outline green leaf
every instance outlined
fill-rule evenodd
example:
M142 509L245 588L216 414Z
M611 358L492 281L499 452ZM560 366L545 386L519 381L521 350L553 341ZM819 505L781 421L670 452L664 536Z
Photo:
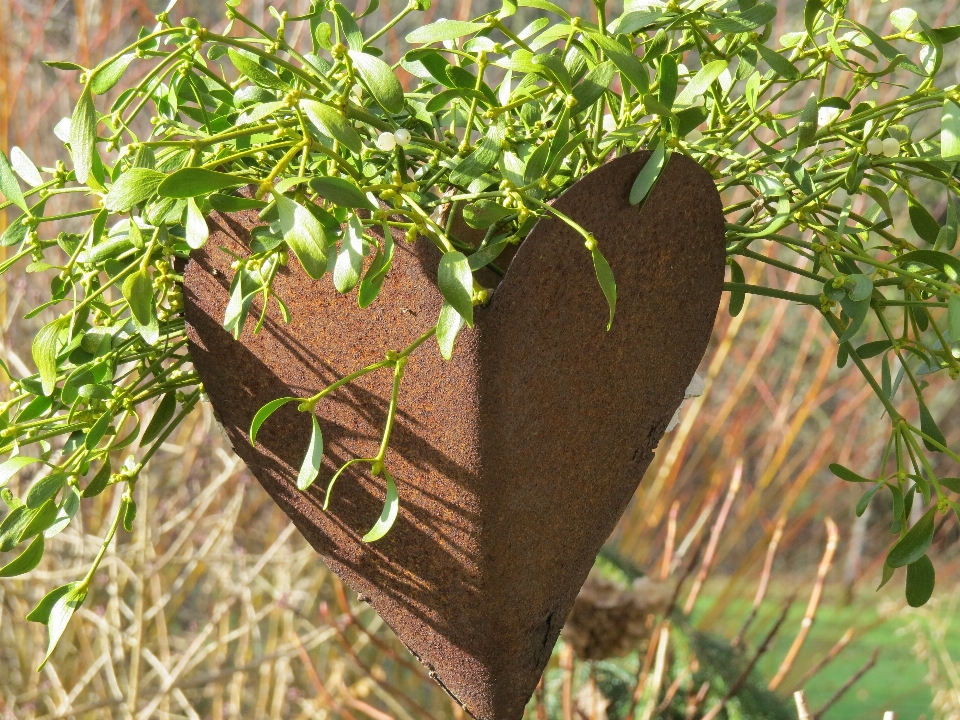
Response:
M768 47L761 42L757 42L754 46L762 58L771 68L775 72L779 75L789 80L795 80L800 78L801 74L797 67L795 66L781 54Z
M87 595L87 587L81 583L71 583L68 590L55 601L49 611L47 622L49 637L48 647L44 658L37 670L41 670L49 659L57 645L66 627L76 610L81 606Z
M406 43L422 45L457 39L464 36L474 34L486 28L487 24L483 23L450 20L442 20L423 26L405 36Z
M379 540L385 536L391 529L398 515L399 505L398 494L395 482L393 478L388 471L384 468L383 473L386 480L386 496L384 506L380 516L376 523L367 534L363 536L362 541L370 543Z
M123 173L112 186L103 200L104 207L108 210L115 213L128 213L132 207L154 196L160 185L167 177L164 173L148 168L134 167Z
M263 209L269 204L264 201L223 194L214 194L207 197L214 210L221 212L237 212L256 209Z
M312 100L301 100L300 105L309 120L324 132L355 154L360 154L363 149L363 141L349 120L338 110L328 105Z
M90 498L95 497L102 493L104 489L108 486L111 475L111 464L108 457L97 473L84 490L82 494L82 498Z
M452 358L455 341L459 332L464 325L464 318L448 302L444 301L441 308L438 319L436 332L438 344L442 356L446 361Z
M472 153L458 163L451 171L449 176L450 182L456 185L466 186L492 168L500 158L505 136L505 128L501 125L490 125L484 138ZM543 168L546 169L546 162ZM549 153L549 149L545 152Z
M321 429L315 415L311 411L312 430L309 444L297 478L297 488L302 491L307 490L318 476L323 454L323 439Z
M629 197L630 204L636 205L642 202L647 196L658 178L668 159L665 150L665 143L659 143L653 151L638 175L632 186Z
M706 93L712 84L728 66L727 60L714 60L703 66L684 88L676 99L674 104L678 106L690 106Z
M325 232L317 219L303 206L281 194L274 193L277 205L281 229L285 240L309 276L314 279L320 279L326 271L327 263L327 245Z
M816 93L811 93L808 97L798 123L797 138L797 150L810 146L814 143L817 130L818 114L819 107Z
M473 327L473 278L468 259L461 252L447 252L441 259L438 271L438 284L445 301L461 315L468 326Z
M891 549L887 555L886 562L890 567L896 568L910 565L920 559L931 545L935 528L935 522L936 506L932 506L907 532Z
M830 471L836 476L841 479L849 482L864 483L874 482L875 481L863 477L857 474L845 467L837 463L829 464Z
M14 171L26 182L32 187L36 187L44 183L39 171L35 165L21 148L15 146L11 148L10 157L10 163Z
M42 386L43 395L51 395L55 387L57 372L57 360L58 338L63 326L63 318L53 321L41 328L36 335L32 343L32 355L39 372Z
M960 259L943 252L928 250L918 250L909 252L903 255L893 258L893 261L905 265L913 263L919 263L935 268L955 282L960 280Z
M960 342L960 295L955 294L951 294L948 301L948 333L951 340L955 342Z
M894 575L895 569L891 567L885 563L882 569L882 575L880 584L877 588L877 592L878 591L885 586Z
M861 517L866 510L870 502L874 496L880 489L884 487L884 483L876 483L873 487L868 490L859 500L856 506L856 516Z
M369 199L356 185L345 179L341 178L320 176L309 180L309 186L325 200L341 207L350 208L360 208L372 211L377 210Z
M136 322L141 326L148 326L155 315L153 284L149 271L141 268L126 278L122 286L122 294L129 306Z
M362 309L367 307L375 301L379 294L387 274L391 268L395 250L393 238L389 231L385 230L383 248L378 249L377 253L360 284L358 292L358 306Z
M333 4L333 10L340 28L342 35L347 42L348 47L353 50L362 50L364 43L363 36L355 19L345 7L339 3Z
M104 94L114 87L120 79L127 68L136 56L135 53L128 53L120 56L106 63L101 65L92 72L89 84L91 93L95 95Z
M960 161L960 105L950 100L944 100L941 124L941 155L944 161Z
M81 183L86 183L92 171L96 149L97 129L97 115L89 84L82 93L71 118L70 127L70 144L77 180Z
M907 566L905 595L909 605L914 608L923 606L931 598L935 585L935 570L931 560L924 555L915 562Z
M594 31L589 31L589 36L616 66L623 78L627 80L642 94L649 90L649 78L645 69L639 58L614 39Z
M738 290L732 290L730 298L729 313L732 317L738 316L742 310L746 299L746 293ZM731 282L742 285L745 284L745 276L741 266L736 261L731 259L730 261L731 273Z
M196 167L181 169L164 178L158 187L157 192L160 196L179 199L190 198L215 192L222 189L240 186L250 183L250 179Z
M920 422L921 430L924 434L940 444L941 446L946 447L946 440L922 398L918 396L918 400L920 415ZM941 448L924 438L924 444L927 450L934 452L942 452Z
M177 407L176 393L172 391L165 394L156 409L140 440L140 446L143 447L153 442L161 433L166 427L174 415Z
M608 305L609 311L609 317L607 327L608 332L611 329L614 318L617 300L617 290L614 275L607 261L598 248L594 248L591 253L595 271L597 278Z
M22 469L27 466L34 463L41 462L39 459L25 456L17 456L4 461L0 466L0 488L5 487L11 478Z
M25 500L26 507L33 510L38 508L57 494L67 483L70 476L66 473L52 473L41 478L34 483L28 491Z
M863 325L871 306L871 301L870 297L860 301L856 302L846 297L841 300L841 305L847 314L851 319L850 323L837 341L841 344L852 339Z
M368 54L354 50L350 50L349 55L358 74L377 102L390 114L396 114L403 110L405 99L403 88L389 65L378 58Z
M667 54L662 57L660 63L658 81L659 88L657 98L662 108L657 108L658 114L664 115L670 113L676 100L678 85L678 64L675 56ZM653 105L646 98L644 102L646 106Z
M124 529L128 532L132 532L133 528L133 523L135 520L137 513L137 503L132 499L130 499L125 502L124 506L122 522Z
M0 569L0 577L12 577L24 574L31 571L36 568L42 558L44 550L44 536L40 533L19 556L1 568Z
M13 168L8 160L7 156L0 149L0 191L7 200L17 205L27 213L29 209L24 197L18 181L14 173Z
M847 283L852 283L853 287L849 288L848 292L850 299L855 302L859 302L869 298L872 294L873 288L873 282L869 277L863 274L854 274L847 277Z
M77 586L79 582L72 582L59 587L49 592L31 612L27 614L26 619L31 622L36 622L44 625L48 623L54 605L59 600Z
M113 412L110 409L102 414L95 424L91 427L86 436L85 441L85 447L89 450L94 450L102 439L108 429L113 416Z
M206 221L195 199L191 197L187 201L186 225L185 226L187 244L194 250L202 248L206 243L209 237L209 229Z
M892 348L892 342L889 340L880 340L863 344L856 349L857 356L863 359L867 359L875 357L883 353Z
M255 445L258 432L263 423L279 408L291 402L299 400L299 398L289 397L282 397L274 400L266 404L258 410L252 421L249 434L251 446Z
M267 88L276 89L286 89L286 85L279 77L262 66L253 55L230 48L227 53L230 60L239 72L244 75L257 85Z
M908 210L911 223L912 226L920 238L931 245L935 243L941 228L939 224L933 217L927 209L913 197L908 197Z
M339 293L348 293L356 286L360 279L363 268L364 253L363 226L359 218L354 213L348 220L334 270L334 286Z

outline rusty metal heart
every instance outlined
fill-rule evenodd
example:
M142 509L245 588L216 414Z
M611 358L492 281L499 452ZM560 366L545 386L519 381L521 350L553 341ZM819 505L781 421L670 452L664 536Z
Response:
M312 281L293 260L276 278L274 288L293 313L288 325L271 309L261 333L254 335L251 321L238 342L221 325L229 298L230 256L218 248L246 255L255 213L210 216L212 235L205 249L195 252L185 272L186 315L193 360L218 418L238 454L324 560L349 586L363 595L450 694L479 720L518 720L541 675L569 611L597 553L626 508L706 348L718 308L724 273L724 227L719 196L711 176L691 159L675 153L640 211L628 202L630 187L650 153L641 152L615 159L573 184L554 206L594 233L616 276L619 298L613 329L606 331L607 309L581 236L557 220L541 220L520 248L487 307L477 308L475 328L461 333L452 362L443 361L433 341L411 357L401 391L399 417L386 463L400 490L400 514L390 534L373 544L360 540L381 513L385 481L361 470L340 477L327 512L322 511L325 482L346 459L376 454L390 396L392 373L370 374L338 390L316 408L327 444L320 480L305 493L296 490L296 476L310 437L311 421L292 404L277 412L261 429L256 447L249 444L250 421L261 406L279 396L309 396L342 376L404 347L435 323L442 300L436 285L437 251L427 242L399 243L396 258L376 304L359 311L355 297L337 294L328 278Z

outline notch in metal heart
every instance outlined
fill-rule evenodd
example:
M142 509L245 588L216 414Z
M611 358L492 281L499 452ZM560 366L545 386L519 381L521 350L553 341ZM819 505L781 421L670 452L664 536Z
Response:
M306 494L296 490L295 481L310 435L310 420L289 404L262 426L255 449L247 437L253 415L268 401L283 396L308 396L342 376L408 344L435 323L442 300L436 285L437 250L424 240L399 246L378 302L361 312L353 295L337 295L329 278L313 282L293 260L276 278L273 288L289 307L293 319L286 325L272 309L261 333L253 335L251 321L238 342L220 326L229 297L230 257L220 247L246 255L256 214L211 215L211 241L193 256L185 272L186 311L192 357L218 418L238 454L324 560L352 588L363 595L450 694L479 720L518 720L541 675L569 611L599 549L626 508L706 348L718 308L725 267L723 218L719 196L711 176L691 159L675 153L640 211L628 202L630 187L650 153L641 152L615 159L573 184L554 206L594 233L615 274L619 298L613 330L606 332L607 309L581 236L556 219L541 220L520 248L487 307L476 309L476 328L461 333L452 362L443 361L434 342L411 356L401 390L399 418L386 463L400 490L400 514L389 535L370 545L360 540L380 514L385 481L360 471L339 478L328 512L322 512L325 482L346 459L376 454L392 385L392 372L368 375L325 398L316 410L327 442L322 477Z

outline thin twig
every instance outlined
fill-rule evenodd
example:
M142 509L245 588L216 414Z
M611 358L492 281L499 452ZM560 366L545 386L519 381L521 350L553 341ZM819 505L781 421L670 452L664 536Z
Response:
M722 700L716 705L704 716L702 720L715 720L730 699L734 697L744 685L760 658L768 649L770 644L782 625L794 600L792 595L783 605L781 613L773 626L742 673L730 688Z
M736 464L727 494L723 504L711 530L709 542L702 561L701 566L687 599L684 609L684 614L689 615L693 609L702 586L709 574L720 538L733 503L741 485L743 466L743 462L740 458Z
M844 684L813 716L813 720L820 720L825 713L838 701L842 698L845 693L865 674L876 664L880 650L878 647L874 652L869 660L850 678Z
M826 576L830 568L839 539L839 531L834 521L829 517L825 520L828 536L826 548L818 570L817 578L799 631L773 679L767 687L771 690L775 690L787 675L808 635L814 621L821 596Z
M735 648L739 646L745 634L754 620L765 597L772 571L772 567L779 544L781 540L786 522L786 516L782 515L778 521L768 547L759 585L756 593L751 611L737 635L730 644Z
M846 646L854 636L854 628L850 627L822 660L811 668L806 673L797 684L797 689L805 687L809 681L837 656Z

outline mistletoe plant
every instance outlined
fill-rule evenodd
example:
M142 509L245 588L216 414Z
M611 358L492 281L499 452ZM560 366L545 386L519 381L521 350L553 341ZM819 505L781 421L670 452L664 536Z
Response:
M624 14L609 18L604 0L595 0L596 21L578 18L548 0L503 0L501 9L470 21L437 20L406 35L410 49L393 66L374 43L403 18L429 6L429 0L415 0L367 38L344 4L317 0L308 14L294 17L270 8L276 25L263 29L242 14L239 0L226 0L227 29L221 34L165 12L131 46L92 69L61 61L49 65L78 73L83 90L72 117L56 128L73 162L39 170L19 149L0 157L1 206L22 211L0 239L12 252L0 267L50 277L50 300L27 314L55 313L31 344L38 373L14 380L0 410L0 485L8 511L0 524L0 552L18 551L0 576L20 575L38 565L46 543L72 522L83 502L114 486L123 498L86 576L50 592L28 618L49 625L49 657L121 524L129 531L137 510L132 491L145 464L204 395L188 354L178 262L208 241L207 213L257 209L262 222L246 255L236 258L224 326L238 337L245 328L259 331L271 306L290 317L271 285L279 269L295 258L312 278L356 295L360 307L392 299L378 296L394 258L394 232L427 239L438 247L442 311L426 335L305 398L278 398L261 409L250 428L251 442L276 408L293 401L313 419L313 435L297 483L304 490L317 479L323 455L322 431L313 411L331 392L367 373L393 371L392 396L378 455L348 460L385 476L388 492L383 515L364 540L382 538L397 515L398 492L387 454L407 358L434 341L449 360L458 332L491 294L473 278L482 267L503 273L498 257L551 215L577 229L609 307L608 327L615 319L616 283L595 237L549 203L580 177L616 156L647 147L653 154L635 181L630 201L641 205L672 153L686 153L713 174L726 202L729 309L736 316L748 292L806 305L823 317L837 336L838 364L853 363L882 403L892 429L876 477L866 478L836 464L838 477L868 486L858 512L881 490L893 494L895 542L885 561L883 581L906 566L908 601L921 605L932 593L935 572L927 556L937 514L960 509L949 493L960 492L960 479L937 476L934 453L958 461L926 407L924 374L960 375L960 258L955 256L960 150L960 90L936 86L946 44L960 38L960 26L932 29L907 8L890 16L897 33L884 37L845 16L845 1L806 0L803 28L772 41L773 5L752 0L671 0L665 5L627 1ZM744 257L799 276L806 293L747 284L740 262ZM145 65L139 80L108 105L103 99L135 62ZM308 25L312 51L303 53L286 39L295 23ZM453 232L455 216L486 234L478 246ZM4 485L28 467L38 470L20 498ZM65 195L86 209L51 214L51 199ZM943 225L924 206L921 196L947 201ZM895 227L894 200L907 203L910 227ZM907 523L918 494L930 508L912 528ZM66 219L86 221L84 232L50 232ZM413 77L413 90L405 93L395 72L398 65ZM518 6L540 17L524 27L515 22ZM898 89L894 100L875 101L881 83Z

